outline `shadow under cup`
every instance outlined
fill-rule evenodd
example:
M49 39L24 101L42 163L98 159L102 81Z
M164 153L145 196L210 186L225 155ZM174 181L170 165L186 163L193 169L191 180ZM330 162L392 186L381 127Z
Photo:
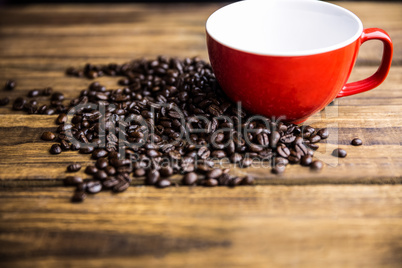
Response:
M240 101L243 107L250 112L299 124L316 112L322 109L335 98L354 94L371 89L380 84L388 74L392 58L392 43L388 35L380 29L370 29L364 30L360 19L348 10L335 5L319 1L303 0L256 1L249 0L233 3L218 10L210 16L206 23L207 43L210 61L218 81L229 98L236 102ZM384 52L382 64L373 76L358 82L346 84L356 59L360 45L370 39L380 39L384 44Z

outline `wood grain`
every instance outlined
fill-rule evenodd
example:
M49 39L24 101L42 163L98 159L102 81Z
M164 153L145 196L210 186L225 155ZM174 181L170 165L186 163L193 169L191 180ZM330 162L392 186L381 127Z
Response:
M387 80L374 91L336 100L334 104L309 119L308 123L318 127L328 127L331 132L330 139L320 146L316 156L328 163L321 173L313 173L301 166L292 166L281 176L274 176L265 168L233 169L234 173L256 175L258 186L233 188L173 187L163 190L140 186L142 179L133 181L133 187L118 195L107 192L88 197L84 204L70 204L72 188L59 187L68 163L77 162L87 165L93 161L87 156L70 151L53 157L48 152L51 143L40 141L43 130L55 130L54 116L28 115L10 110L11 105L0 107L0 267L287 267L400 267L402 262L402 109L402 4L381 2L335 2L359 15L365 27L381 27L390 34L395 46L393 65ZM163 4L35 5L1 8L0 13L0 84L11 78L16 79L19 86L12 92L0 91L0 98L9 95L14 99L34 88L52 87L65 93L68 101L89 85L89 80L66 77L63 71L70 66L80 67L87 63L103 64L112 62L121 63L140 57L153 58L160 54L176 57L198 56L207 60L204 27L205 21L212 12L224 4L182 4L172 5ZM360 80L374 73L380 60L382 48L380 42L367 42L362 47L350 81ZM347 159L338 159L330 156L331 150L340 145L348 151ZM117 87L117 78L99 78L100 82L111 88ZM365 141L362 147L353 147L348 144L356 136Z
M312 173L306 168L299 166L291 166L284 175L279 177L267 172L268 165L245 169L234 169L232 173L241 175L248 173L257 177L259 184L306 184L329 183L402 183L402 165L402 92L401 87L402 83L402 67L394 67L386 81L376 89L362 94L336 100L335 104L328 107L323 111L310 118L306 123L318 127L327 127L330 131L330 138L322 144L315 156L327 163L327 167L320 173ZM56 127L54 123L56 116L29 115L19 112L12 111L10 105L0 108L0 136L4 137L9 136L0 140L0 185L7 186L36 185L60 185L62 179L65 175L65 167L72 162L78 162L88 166L92 162L88 156L80 155L75 152L66 152L53 157L48 151L52 143L40 141L40 136L43 131L55 131ZM62 73L55 72L51 80L44 76L40 81L51 81L51 85L57 91L62 91L66 93L67 101L78 95L80 90L88 86L91 81L84 79L67 77ZM351 81L367 77L375 71L375 67L357 67L351 77ZM19 87L11 93L14 97L28 92L28 81L35 81L30 77L21 80ZM348 156L345 160L332 157L331 153L337 146L341 146L348 151ZM117 86L117 78L104 77L98 80L110 87ZM364 141L364 145L360 147L351 146L349 141L358 136ZM133 184L143 183L140 179ZM48 86L43 82L42 87ZM39 83L33 87L40 87ZM39 102L46 100L39 98Z
M131 188L123 194L115 195L105 192L95 196L90 196L83 205L67 203L72 191L67 188L23 189L0 191L0 259L3 267L52 267L61 265L79 267L159 267L384 267L399 267L402 260L402 185L394 186L291 186L265 186L229 188L170 188L162 190L149 187L139 187Z
M0 92L0 97L7 94L13 99L21 95L26 95L30 89L51 86L56 91L64 92L68 101L78 95L81 89L88 87L90 80L64 76L64 69L69 66L82 66L87 62L105 64L111 62L123 62L136 57L155 57L159 54L181 57L199 55L206 59L204 21L220 4L181 5L119 5L109 6L99 5L79 8L72 5L56 5L51 7L31 6L24 8L11 8L1 11L4 16L0 16L0 33L5 39L0 45L0 82L12 77L18 81L17 89L11 92ZM316 156L327 163L325 170L319 173L313 173L299 166L291 166L281 178L268 173L266 165L244 170L234 169L233 173L242 175L246 172L255 175L261 184L369 183L400 183L402 171L402 90L402 67L398 66L398 35L395 31L396 41L395 63L386 81L376 89L365 93L341 99L309 119L308 123L318 127L328 127L331 131L330 139L322 145ZM0 108L0 136L9 138L0 140L0 185L6 186L41 185L59 185L65 174L65 166L72 162L78 162L87 165L92 162L87 157L70 151L54 157L47 152L51 144L40 140L41 133L46 130L55 130L54 116L25 115L21 112L12 111L10 105ZM340 3L360 16L368 25L375 24L390 31L398 30L399 15L402 5L367 3L360 4ZM369 63L381 58L369 53L376 49L362 49L358 59L364 60L353 70L350 81L360 80L373 74L377 67ZM347 149L349 156L345 159L334 158L330 154L338 145ZM110 88L118 87L116 78L103 77L96 80ZM380 14L390 14L382 21L376 16L367 16L368 10L381 10ZM363 147L349 146L353 137L360 137L365 142ZM46 98L38 97L38 103L46 103ZM134 184L143 183L138 179ZM362 13L360 7L367 11ZM198 12L190 12L194 8ZM196 53L191 49L196 47Z

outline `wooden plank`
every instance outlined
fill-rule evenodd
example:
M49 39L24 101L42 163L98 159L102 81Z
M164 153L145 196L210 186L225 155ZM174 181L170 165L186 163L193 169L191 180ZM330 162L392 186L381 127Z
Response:
M150 187L131 188L123 194L115 195L105 192L90 197L81 205L67 203L72 190L64 188L0 190L0 264L4 267L63 267L67 266L116 267L223 267L369 267L399 267L402 260L402 186L323 186L307 187L265 186L229 188L172 188L161 190Z
M289 166L285 174L278 176L269 173L269 163L258 163L247 169L232 168L233 174L241 175L250 174L256 176L259 184L306 184L329 183L402 183L402 135L402 122L400 116L400 108L395 108L395 114L386 118L382 116L373 119L372 110L364 107L359 110L359 117L354 119L353 107L339 107L337 118L331 117L328 108L324 117L314 121L314 117L310 120L313 126L329 128L330 138L321 144L315 155L316 158L324 161L327 165L323 171L318 173L312 172L307 168L299 166ZM93 163L89 156L70 151L57 155L51 155L48 151L52 143L41 141L40 136L43 131L56 130L53 124L55 116L0 115L0 135L9 137L0 141L0 184L4 186L45 185L60 185L62 180L66 175L65 169L68 164L78 162L85 166ZM332 150L340 146L348 151L348 158L342 159L331 156ZM364 145L359 147L350 146L350 141L355 137L359 137L364 141ZM142 180L135 180L132 184L143 184ZM176 176L175 181L180 181L180 176ZM82 170L79 174L86 177ZM390 112L390 106L386 107ZM368 116L363 116L365 112Z
M64 59L72 63L85 62L89 59L93 61L107 57L115 60L162 54L167 54L173 56L190 56L197 55L207 59L205 43L205 22L209 15L224 4L182 4L168 5L158 4L148 6L142 5L114 5L110 6L100 5L80 5L79 7L71 5L46 6L42 5L33 5L27 6L22 9L6 7L0 11L0 33L3 37L0 46L1 55L7 59L11 59L23 57L35 58L41 61L46 61L50 59ZM360 16L365 27L376 27L383 28L389 32L395 43L394 64L402 65L402 33L400 28L402 13L402 3L362 2L354 3L336 2L339 6L343 6ZM371 42L364 45L359 57L359 64L372 65L377 65L381 54L381 46L376 42Z

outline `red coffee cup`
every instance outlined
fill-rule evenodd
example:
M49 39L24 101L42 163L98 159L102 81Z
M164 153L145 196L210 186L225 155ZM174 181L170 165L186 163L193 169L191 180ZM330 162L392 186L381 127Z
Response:
M326 2L305 0L255 1L249 0L234 3L226 6L213 13L206 22L207 42L209 58L217 79L224 91L233 101L240 102L247 111L269 117L280 118L286 122L301 123L313 114L322 109L334 99L360 93L374 88L383 82L390 69L393 51L392 41L386 32L377 28L363 29L362 23L358 17L346 9ZM346 83L354 65L361 44L372 39L382 40L384 47L382 61L375 74L358 82Z

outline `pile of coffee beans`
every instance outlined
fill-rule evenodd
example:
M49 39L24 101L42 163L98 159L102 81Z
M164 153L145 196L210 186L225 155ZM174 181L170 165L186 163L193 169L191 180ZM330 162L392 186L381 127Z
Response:
M21 97L16 99L13 104L13 110L23 110L31 114L60 114L56 120L57 134L50 132L43 132L41 139L55 142L50 149L50 153L57 154L70 150L89 155L96 161L94 165L88 165L84 172L93 178L84 180L77 176L68 176L65 180L65 185L77 187L71 201L82 202L88 193L93 194L105 189L110 189L115 192L122 192L128 188L133 179L144 179L145 184L163 188L174 185L170 179L175 173L182 177L181 184L186 185L201 185L210 187L221 185L232 186L253 184L255 179L250 176L241 177L230 175L229 167L234 164L241 168L270 163L272 173L279 174L284 173L287 164L300 164L316 171L322 169L324 163L314 159L314 151L318 149L318 142L327 138L329 134L327 129L316 129L310 126L299 126L281 121L281 118L267 118L250 114L242 108L240 104L231 102L225 95L217 82L210 65L198 58L177 59L160 56L154 60L139 59L123 64L93 65L87 63L83 69L67 68L67 75L93 79L104 75L120 77L118 81L119 87L115 89L109 89L97 81L93 82L66 106L63 93L55 92L50 88L32 90L27 94L31 100ZM34 98L41 95L49 97L50 104L39 106ZM82 169L80 164L70 164L67 168L67 172L71 173ZM16 86L14 81L10 81L4 86L7 90ZM333 154L343 158L343 151L338 151Z

